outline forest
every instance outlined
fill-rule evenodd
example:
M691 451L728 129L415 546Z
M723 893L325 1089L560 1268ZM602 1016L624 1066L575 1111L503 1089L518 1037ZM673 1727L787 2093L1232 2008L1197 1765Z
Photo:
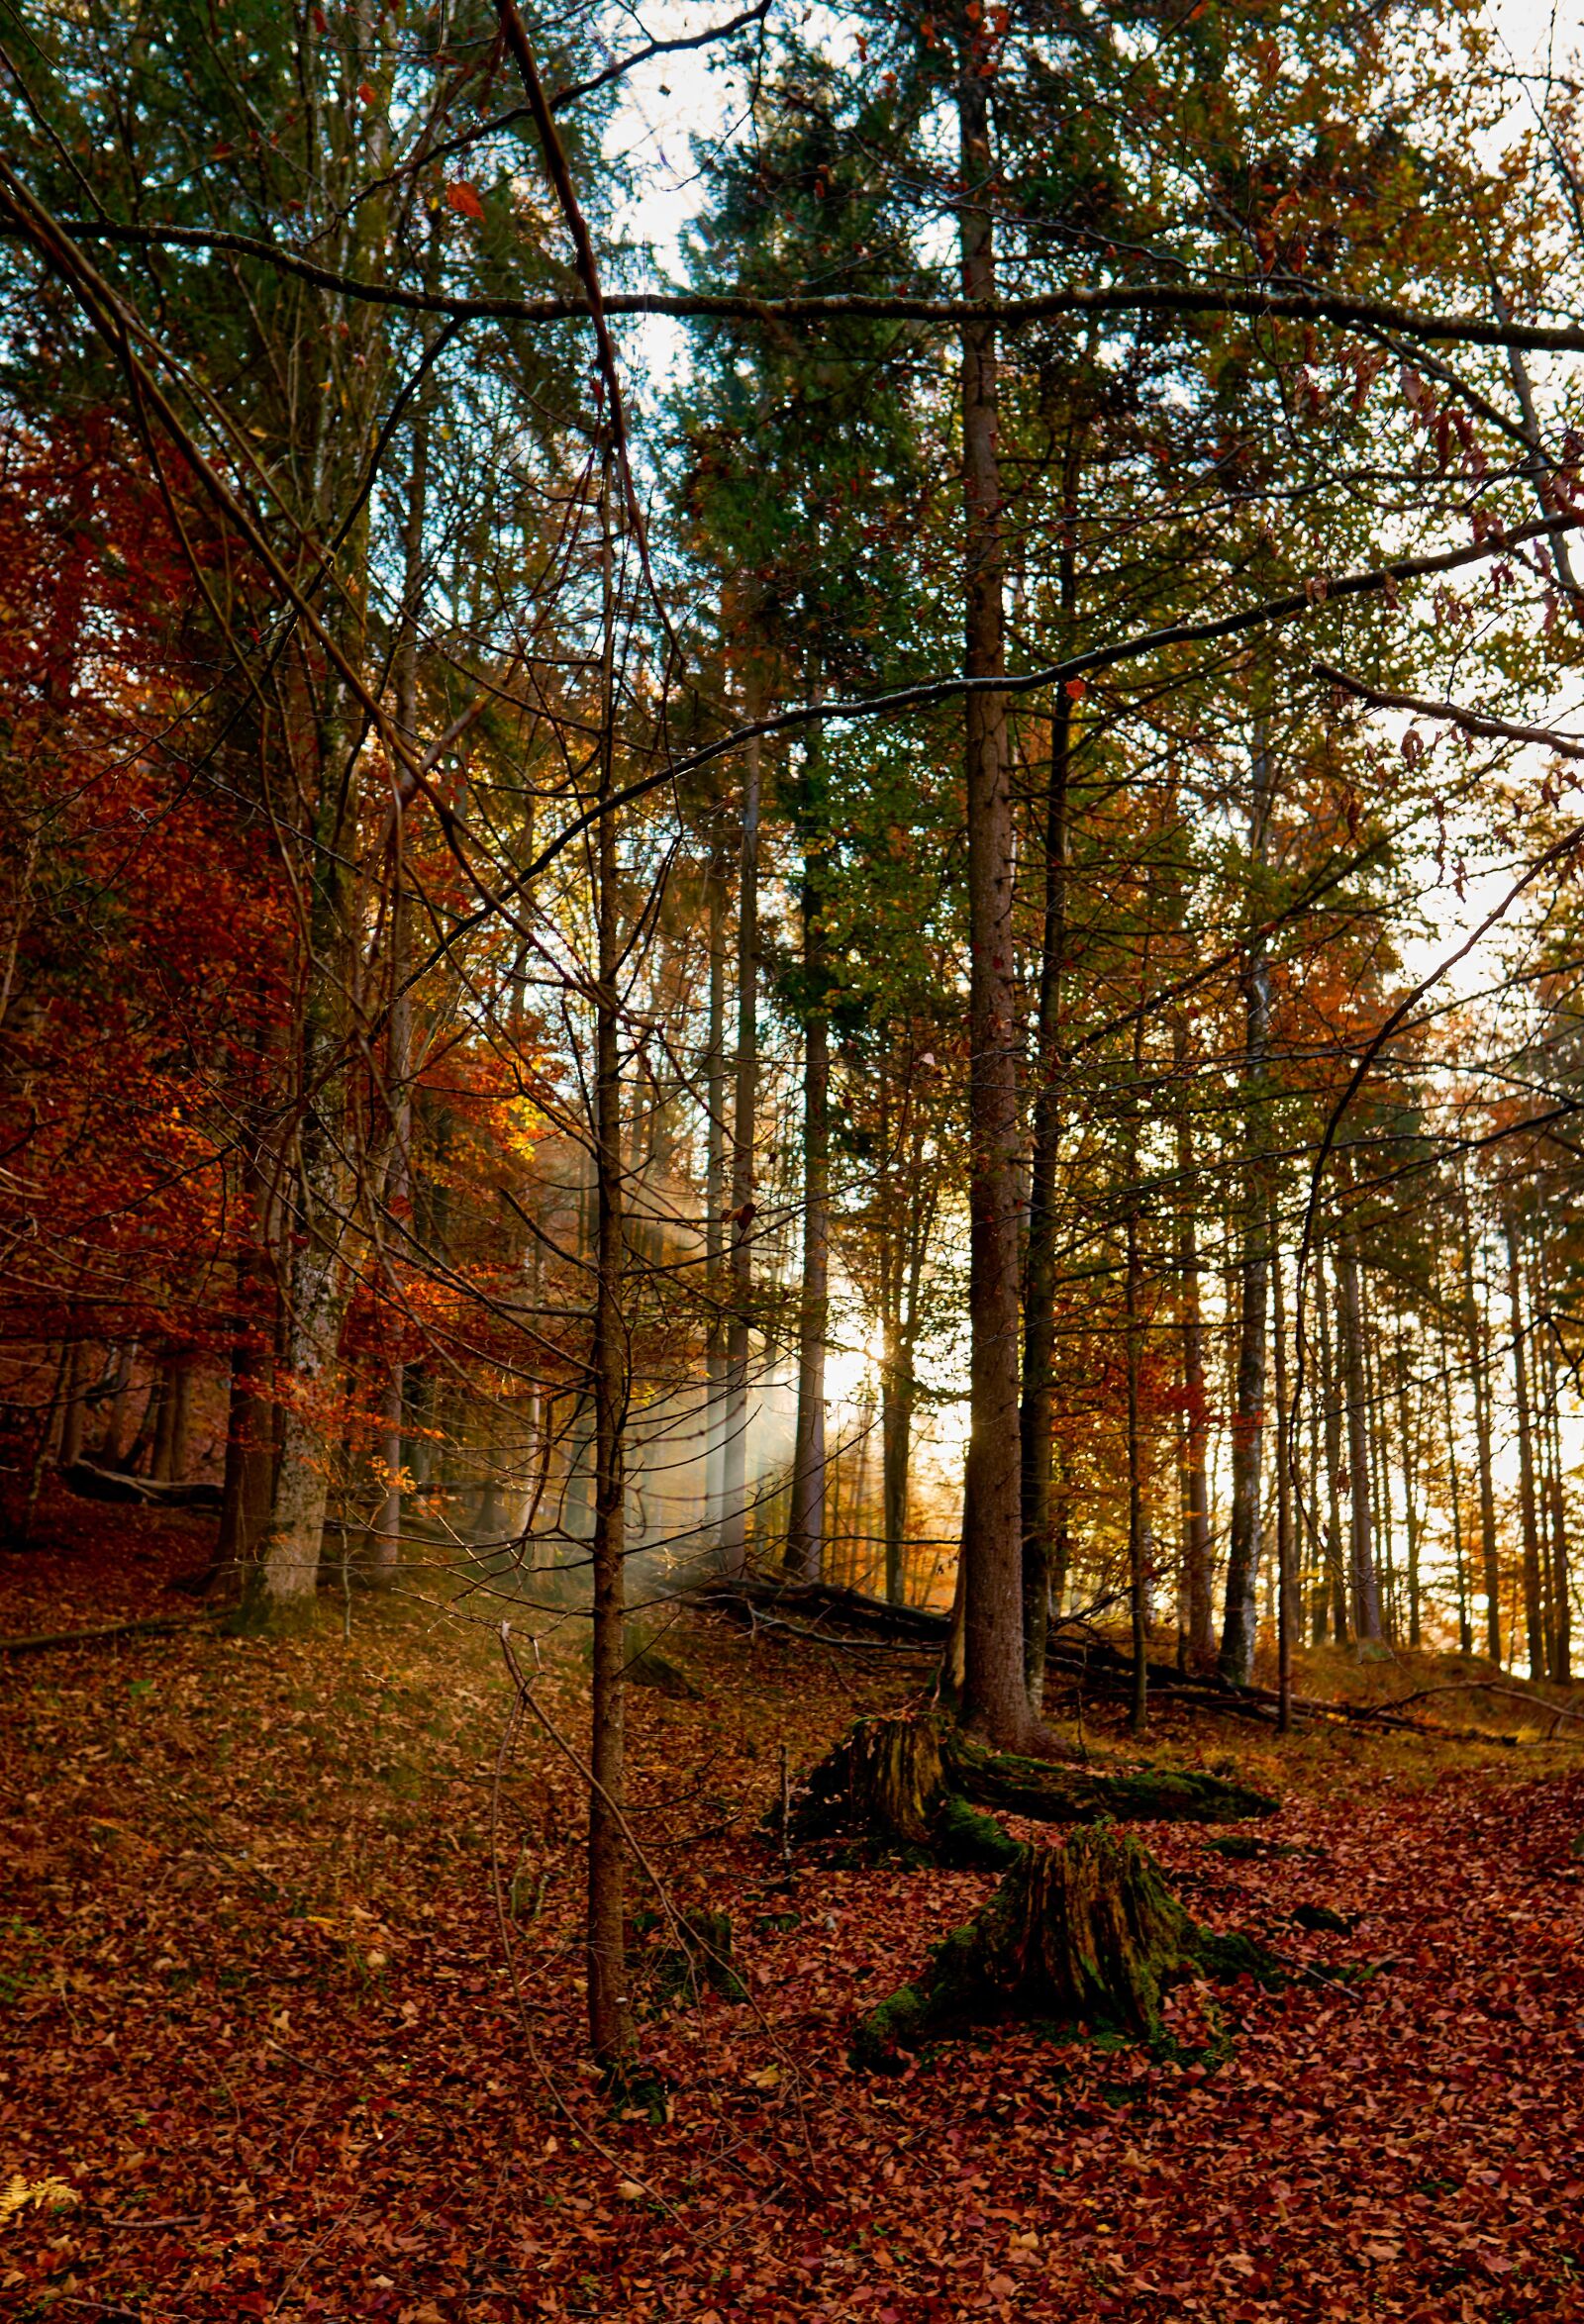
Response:
M1512 0L0 0L0 2306L20 2317L877 2324L1584 2319L1584 1692L1574 1672L1584 1542L1584 95L1565 19Z

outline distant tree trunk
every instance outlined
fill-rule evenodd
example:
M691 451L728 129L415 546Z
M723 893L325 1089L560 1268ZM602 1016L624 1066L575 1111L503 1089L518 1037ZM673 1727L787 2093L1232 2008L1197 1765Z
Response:
M1304 1603L1310 1643L1317 1646L1325 1642L1328 1627L1329 1586L1326 1541L1318 1516L1325 1464L1323 1449L1323 1419L1324 1384L1313 1365L1309 1366L1308 1444L1308 1481L1303 1507L1304 1523L1300 1537L1304 1576Z
M1531 1678L1544 1677L1546 1669L1539 1541L1535 1501L1534 1446L1526 1345L1526 1326L1522 1297L1517 1217L1510 1211L1503 1222L1508 1260L1508 1287L1512 1334L1515 1398L1520 1453L1520 1502L1523 1543L1523 1574L1527 1653Z
M185 1480L190 1416L192 1351L185 1348L166 1358L161 1368L160 1395L148 1471L150 1481L179 1482Z
M1133 1664L1131 1730L1137 1737L1146 1732L1148 1705L1148 1668L1147 1550L1144 1503L1144 1456L1141 1431L1139 1387L1141 1354L1140 1281L1141 1273L1137 1202L1130 1207L1127 1227L1126 1278L1126 1356L1130 1603ZM1137 1176L1137 1155L1132 1157L1130 1175Z
M21 1513L12 1533L12 1547L23 1551L32 1543L45 1475L58 1444L58 1434L69 1367L69 1346L61 1341L57 1350L48 1398L40 1413Z
M154 1463L159 1456L159 1444L166 1427L165 1408L170 1383L167 1363L161 1358L150 1377L144 1412L138 1434L129 1454L128 1467L130 1472L154 1475Z
M708 1318L706 1328L706 1480L704 1523L706 1531L718 1533L723 1513L723 1478L727 1382L727 1334L724 1284L727 1122L727 1075L725 1042L727 871L718 854L710 866L707 885L709 968L708 1025L705 1076L708 1114L707 1135L705 1246Z
M1242 977L1245 1017L1242 1074L1244 1108L1243 1239L1239 1308L1237 1396L1233 1432L1233 1495L1220 1672L1229 1683L1245 1686L1252 1676L1257 1626L1257 1591L1262 1545L1262 1456L1265 1416L1269 1265L1263 1118L1271 1021L1270 970L1263 938L1256 933L1248 939ZM1264 720L1256 728L1249 829L1250 874L1264 865L1274 785L1273 760ZM1257 918L1252 895L1249 918Z
M1375 1321L1373 1284L1367 1270L1359 1270L1361 1330L1366 1388L1371 1423L1368 1434L1371 1458L1371 1487L1377 1574L1382 1583L1382 1624L1387 1643L1396 1644L1400 1635L1394 1563L1389 1453L1389 1413L1386 1392L1384 1356Z
M1416 1651L1422 1644L1421 1575L1420 1570L1421 1529L1416 1495L1418 1481L1415 1438L1409 1384L1409 1348L1405 1334L1400 1329L1398 1343L1398 1426L1401 1464L1404 1485L1409 1646Z
M1492 1455L1491 1395L1487 1341L1476 1294L1471 1216L1465 1188L1459 1189L1464 1278L1463 1295L1464 1337L1474 1404L1481 1526L1482 1577L1486 1605L1487 1651L1493 1663L1502 1667L1501 1604L1501 1579Z
M272 1491L275 1445L275 1405L269 1393L277 1327L275 1279L267 1251L257 1241L238 1254L225 1463L220 1522L215 1555L215 1574L239 1576L251 1564L267 1523Z
M1022 1743L1031 1726L1024 1653L1019 1410L1020 1196L1018 1166L1017 1011L1013 938L1014 835L1003 694L987 689L969 693L964 703L969 948L969 1291L970 1380L963 1551L966 1562L963 1719L1003 1747ZM961 332L961 396L964 477L965 675L994 679L1004 672L1002 497L997 438L997 341L994 322L973 320ZM995 174L983 54L991 36L981 21L958 21L957 112L963 192L957 216L964 299L989 306L997 295L993 214Z
M1233 1499L1223 1633L1219 1661L1222 1676L1231 1684L1245 1685L1252 1674L1257 1618L1256 1595L1262 1542L1262 1448L1266 1387L1266 1330L1269 1270L1265 1249L1267 1229L1259 1210L1250 1204L1246 1225L1239 1302L1236 1412L1233 1433Z
M139 1347L137 1339L121 1343L116 1350L110 1400L97 1458L111 1470L125 1470L130 1450L132 1427L132 1409L135 1387L134 1376Z
M60 1418L58 1460L62 1469L69 1469L82 1457L90 1366L88 1343L78 1340L70 1344Z
M1466 1657L1473 1652L1471 1613L1462 1514L1460 1478L1451 1384L1451 1364L1443 1317L1439 1337L1443 1417L1447 1454L1457 1598L1460 1652Z
M1052 1470L1056 1273L1056 1181L1061 1122L1060 1008L1066 937L1069 781L1072 751L1073 701L1063 689L1057 692L1050 723L1050 764L1043 838L1043 902L1036 1024L1029 1217L1024 1282L1024 1331L1020 1444L1025 1658L1031 1703L1037 1714L1042 1706L1050 1570L1055 1520ZM1064 527L1057 550L1063 640L1070 643L1074 618L1075 562L1071 527ZM1069 509L1076 493L1076 459L1070 447L1064 470L1064 500Z
M910 1355L886 1364L882 1371L881 1396L883 1523L886 1565L885 1591L889 1603L906 1603L905 1554L908 1518L908 1490L914 1385Z
M1180 1116L1176 1131L1179 1186L1178 1252L1180 1337L1184 1402L1181 1484L1186 1625L1184 1640L1186 1660L1190 1668L1207 1671L1214 1655L1213 1555L1208 1485L1208 1413L1194 1203L1195 1169L1191 1125ZM1173 1038L1180 1072L1186 1065L1186 1027L1179 1026Z
M1316 1277L1325 1410L1324 1414L1328 1484L1328 1524L1326 1544L1326 1584L1330 1596L1333 1637L1339 1646L1347 1644L1351 1636L1351 1612L1346 1564L1343 1557L1340 1506L1340 1481L1342 1466L1341 1430L1344 1402L1340 1366L1332 1340L1331 1309L1322 1255L1317 1254Z
M1048 1601L1058 1620L1065 1609L1071 1567L1072 1543L1072 1489L1069 1456L1063 1444L1056 1455L1056 1481L1054 1489L1051 1554L1049 1573Z
M1382 1639L1381 1611L1374 1556L1372 1513L1369 1396L1362 1324L1356 1236L1350 1221L1338 1230L1336 1260L1346 1404L1351 1508L1351 1620L1359 1644L1379 1644Z
M390 1156L386 1175L385 1208L397 1237L405 1236L412 1190L412 1002L406 987L408 948L404 815L397 813L391 842L390 970L391 990L384 1094L390 1116ZM395 660L396 725L411 742L418 741L418 629L426 582L425 538L432 427L436 384L431 372L420 386L412 427L407 501L403 524L404 577L401 629ZM389 1586L399 1569L403 1515L404 1366L399 1356L388 1363L383 1403L382 1457L386 1472L386 1492L367 1562L367 1577L374 1586ZM434 289L443 242L437 228L426 243L426 284Z
M739 887L738 941L738 1013L732 1152L730 1264L732 1300L727 1342L727 1391L723 1424L722 1495L719 1553L722 1568L729 1576L742 1573L746 1562L746 1447L750 1351L749 1328L753 1286L754 1145L758 1085L757 1030L757 896L760 758L757 740L744 745ZM759 688L750 684L744 708L751 719L759 714Z
M1291 1727L1292 1654L1297 1617L1291 1462L1294 1448L1289 1441L1290 1408L1289 1404L1284 1289L1277 1211L1271 1204L1269 1233L1272 1272L1275 1396L1274 1461L1277 1487L1277 1548L1276 1571L1279 1721L1283 1733Z
M385 1093L391 1112L391 1152L386 1176L385 1207L398 1234L404 1234L411 1192L413 1112L410 1090L412 1032L410 1000L402 988L406 954L405 912L400 851L403 828L398 821L391 915L391 973L394 992L390 1010ZM402 1483L405 1399L404 1363L396 1357L388 1362L383 1398L381 1454L387 1476L381 1510L366 1563L367 1578L374 1587L387 1587L394 1581L400 1564L403 1514Z
M822 1575L826 1526L826 1364L828 1321L829 1199L829 1020L826 1004L827 948L824 902L826 823L821 742L817 724L809 729L803 778L806 836L802 897L805 1044L803 1143L804 1163L803 1275L799 1301L798 1399L785 1569L795 1580L814 1581ZM817 676L810 692L819 700L820 684Z
M1547 1454L1546 1507L1549 1519L1549 1553L1546 1571L1549 1585L1549 1671L1553 1682L1571 1684L1571 1581L1568 1558L1565 1484L1565 1458L1560 1426L1557 1353L1551 1325L1551 1288L1547 1244L1542 1230L1537 1238L1534 1257L1535 1306L1543 1326L1538 1340L1544 1386L1543 1411Z

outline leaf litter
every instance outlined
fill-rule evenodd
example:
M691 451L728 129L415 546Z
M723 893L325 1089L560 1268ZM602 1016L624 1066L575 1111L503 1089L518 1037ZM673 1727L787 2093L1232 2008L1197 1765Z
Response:
M1203 1828L1151 1826L1143 1834L1197 1917L1253 1932L1316 1974L1279 1992L1186 1986L1172 2000L1175 2055L993 2027L873 2078L847 2064L852 2025L989 1893L986 1877L863 1865L801 1850L787 1872L763 1822L779 1793L779 1746L807 1766L859 1709L897 1700L896 1677L868 1679L806 1647L753 1645L700 1621L667 1637L699 1698L634 1690L635 1833L669 1882L672 1916L727 1910L745 1993L648 1974L667 1927L636 1940L644 2057L664 2097L611 2116L582 2055L577 1781L549 1746L521 1744L502 1789L499 1826L522 2014L497 1931L489 1856L492 1772L510 1698L490 1632L414 1605L358 1603L350 1632L263 1646L191 1630L17 1659L0 1704L0 2307L23 2318L478 2320L574 2317L900 2324L972 2317L1232 2324L1396 2317L1423 2324L1584 2318L1582 1783L1566 1754L1434 1753L1372 1739L1244 1751L1238 1768L1285 1795L1257 1853L1229 1853ZM5 1632L169 1609L165 1584L193 1538L169 1518L118 1519L0 1580ZM550 1655L540 1691L565 1733L587 1720L582 1664ZM1167 1718L1167 1743L1202 1755L1206 1730Z

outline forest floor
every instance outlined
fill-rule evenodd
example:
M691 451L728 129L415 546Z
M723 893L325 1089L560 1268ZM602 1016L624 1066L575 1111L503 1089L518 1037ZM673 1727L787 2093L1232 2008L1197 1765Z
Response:
M866 1868L800 1851L788 1874L762 1821L778 1795L781 1745L805 1767L858 1709L905 1699L915 1666L881 1656L765 1644L692 1616L663 1641L698 1697L633 1691L637 1832L683 1909L728 1908L749 1997L645 2001L644 2052L669 2082L668 2119L612 2118L580 2058L578 1778L548 1738L521 1736L495 1776L511 1700L490 1606L358 1601L302 1642L259 1645L193 1629L7 1658L0 1670L0 2310L27 2319L391 2318L395 2324L573 2316L911 2324L953 2319L1584 2319L1584 1763L1578 1749L1312 1734L1291 1740L1172 1712L1158 1722L1165 1752L1280 1791L1280 1817L1248 1829L1269 1852L1230 1861L1203 1828L1144 1828L1186 1903L1214 1926L1246 1928L1321 1974L1280 1991L1184 1989L1176 2011L1185 2040L1219 2010L1226 2055L1197 2065L1023 2029L988 2029L885 2078L848 2067L852 2024L988 1892L982 1876ZM203 1560L206 1520L51 1505L41 1548L0 1560L0 1635L193 1609L169 1585ZM541 1695L574 1745L587 1692L570 1625L549 1646ZM1305 1903L1356 1917L1346 1932L1307 1934L1291 1917ZM509 1976L491 1875L493 1820L517 1977ZM1436 1677L1429 1656L1389 1674L1398 1693ZM1305 1670L1317 1693L1343 1681L1336 1660ZM1091 1713L1095 1749L1122 1748Z

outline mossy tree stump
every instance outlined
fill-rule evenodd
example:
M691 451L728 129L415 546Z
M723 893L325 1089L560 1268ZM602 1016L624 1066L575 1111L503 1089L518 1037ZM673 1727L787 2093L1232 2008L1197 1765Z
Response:
M1012 2017L1156 2041L1161 2034L1161 1999L1171 1985L1193 1976L1253 1974L1270 1983L1280 1977L1280 1964L1245 1939L1218 1937L1199 1928L1168 1888L1158 1867L1135 1837L1100 1826L1076 1832L1063 1846L1025 1848L982 1911L936 1947L922 1976L862 2018L853 2048L856 2063L883 2066L898 2052L978 2021Z
M955 1866L1009 1867L1022 1849L985 1808L996 1808L1048 1822L1084 1824L1110 1820L1230 1821L1275 1813L1275 1800L1212 1777L1160 1768L1112 1775L983 1750L940 1717L890 1716L859 1721L811 1773L793 1820L793 1837L805 1839L850 1836L921 1861Z

